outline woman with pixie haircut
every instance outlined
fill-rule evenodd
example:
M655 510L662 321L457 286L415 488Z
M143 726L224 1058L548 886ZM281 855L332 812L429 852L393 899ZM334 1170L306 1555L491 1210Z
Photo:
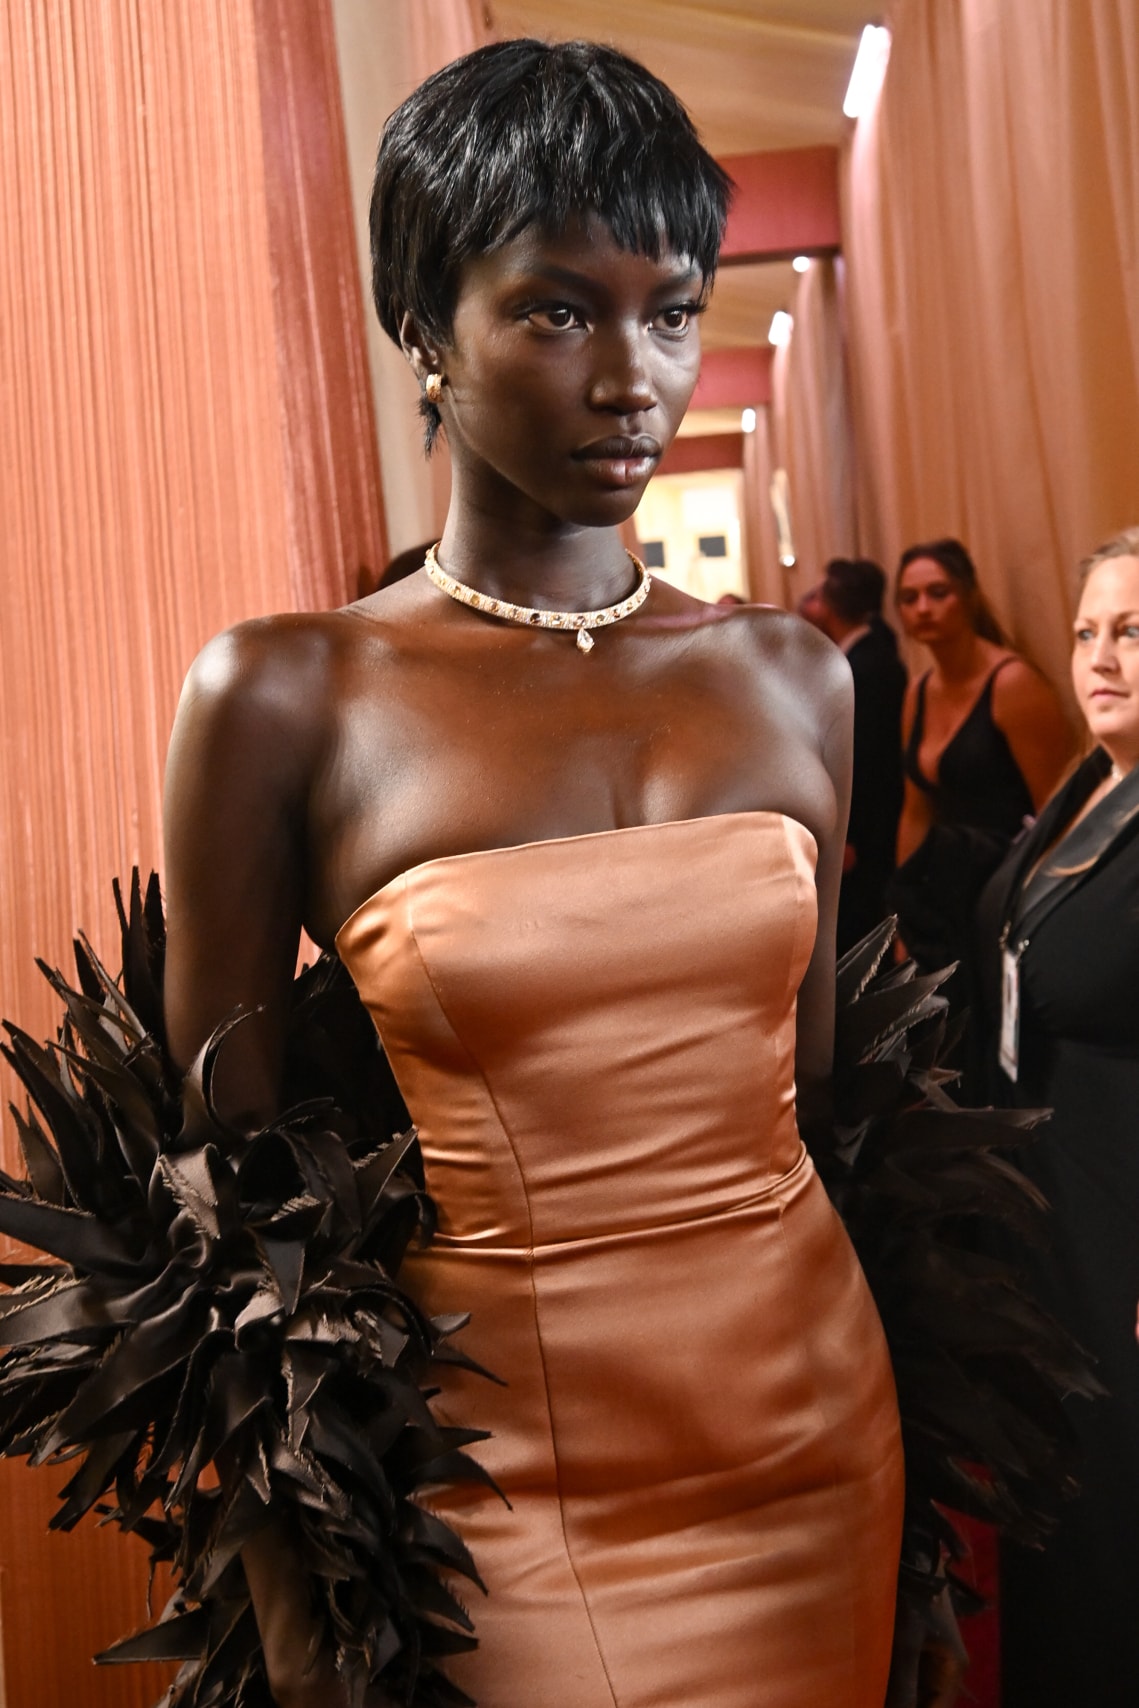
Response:
M454 475L447 525L421 571L342 610L250 621L210 643L190 671L167 773L168 1037L184 1065L235 1007L255 1012L218 1066L214 1094L227 1116L254 1124L277 1106L286 1000L301 930L340 953L374 1019L418 1131L440 1230L406 1270L427 1311L472 1310L460 1344L503 1383L445 1370L438 1413L492 1432L476 1453L499 1487L443 1487L432 1504L469 1545L488 1592L474 1610L479 1647L446 1663L455 1685L487 1708L882 1708L889 1669L902 1512L899 1421L885 1338L857 1261L798 1132L825 1119L834 1025L834 929L850 780L851 678L837 650L804 622L773 609L711 607L649 576L620 538L691 399L730 187L673 95L641 66L602 46L509 41L448 65L394 112L381 139L371 216L376 310L418 377L428 442L445 433ZM312 1658L313 1621L280 1537L268 1531L245 1554L276 1700L291 1707L347 1700L328 1662Z

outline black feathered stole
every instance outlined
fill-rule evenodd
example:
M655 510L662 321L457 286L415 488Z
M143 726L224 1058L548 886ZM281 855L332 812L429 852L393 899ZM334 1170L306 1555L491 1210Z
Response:
M294 982L283 1115L255 1135L228 1129L212 1107L211 1074L236 1019L217 1029L184 1081L168 1059L162 1017L164 922L156 879L142 893L136 872L122 920L122 975L112 980L85 940L77 944L78 985L43 967L65 1008L57 1043L44 1049L11 1024L6 1054L31 1099L16 1119L27 1178L0 1177L0 1231L41 1250L52 1261L0 1267L0 1453L74 1465L52 1525L68 1529L92 1508L145 1540L154 1562L170 1562L178 1588L156 1623L97 1658L183 1660L165 1708L264 1708L271 1702L239 1550L271 1516L290 1532L354 1704L374 1681L408 1708L455 1708L468 1701L437 1663L474 1642L472 1621L450 1586L455 1575L480 1583L463 1541L416 1499L427 1484L486 1476L466 1451L481 1432L440 1427L430 1411L433 1365L464 1360L448 1341L465 1317L427 1318L397 1281L407 1244L430 1241L434 1221L412 1130L372 1024L338 960L326 954ZM840 966L836 1129L815 1159L848 1228L874 1293L894 1359L908 1467L901 1593L926 1607L956 1542L940 1502L991 1519L1022 1541L1041 1536L1057 1494L1071 1490L1073 1443L1058 1396L1093 1388L1078 1350L1023 1294L1011 1268L978 1255L968 1229L981 1218L1042 1238L1043 1202L1009 1158L1029 1137L1036 1115L958 1110L945 1091L943 978L885 965L893 928L886 924L849 954Z
M339 961L327 955L295 980L287 1043L286 1113L255 1135L226 1128L211 1105L211 1074L236 1019L217 1029L183 1082L166 1052L161 1001L165 930L156 878L142 897L136 872L127 911L116 886L123 940L123 974L113 981L84 940L77 944L78 987L43 967L66 1010L56 1046L45 1050L11 1024L6 1054L32 1100L16 1122L28 1178L0 1177L0 1229L56 1260L0 1269L9 1290L0 1307L0 1452L40 1461L77 1461L52 1524L66 1530L93 1508L149 1543L152 1561L171 1563L178 1589L155 1625L98 1656L99 1661L184 1660L166 1700L171 1708L270 1708L260 1642L238 1553L272 1514L290 1531L355 1703L379 1676L396 1701L446 1708L469 1702L436 1666L439 1657L474 1644L470 1617L443 1580L446 1571L480 1582L463 1541L415 1500L426 1483L486 1476L464 1450L481 1432L440 1427L429 1408L432 1366L465 1359L447 1341L465 1318L428 1319L395 1279L410 1240L429 1241L434 1222L409 1121L371 1023Z

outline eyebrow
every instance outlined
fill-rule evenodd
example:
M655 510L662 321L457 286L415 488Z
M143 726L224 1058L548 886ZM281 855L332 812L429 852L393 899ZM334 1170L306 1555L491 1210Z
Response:
M540 278L554 284L585 291L605 290L605 283L595 276L551 262L537 261L521 269L519 284L528 279ZM698 281L703 282L702 270L697 264L693 263L667 276L655 288L661 292L666 292Z

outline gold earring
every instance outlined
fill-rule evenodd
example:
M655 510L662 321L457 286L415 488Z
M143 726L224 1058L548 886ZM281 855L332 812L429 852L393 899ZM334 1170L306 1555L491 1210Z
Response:
M429 403L437 408L441 400L445 378L440 372L432 372L426 378L424 392Z

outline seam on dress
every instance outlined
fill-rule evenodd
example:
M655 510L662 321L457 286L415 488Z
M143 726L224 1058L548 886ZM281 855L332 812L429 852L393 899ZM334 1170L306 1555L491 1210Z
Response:
M444 1002L421 949L415 926L410 888L405 877L404 890L405 913L409 937L425 979L441 1014L482 1083L510 1150L524 1194L529 1235L528 1268L533 1318L542 1373L557 1491L559 1524L567 1563L577 1587L598 1658L614 1708L620 1708L586 1592L577 1568L566 1530L561 1471L535 1277L535 1245L530 1196L523 1167L511 1133L485 1071L463 1038Z

